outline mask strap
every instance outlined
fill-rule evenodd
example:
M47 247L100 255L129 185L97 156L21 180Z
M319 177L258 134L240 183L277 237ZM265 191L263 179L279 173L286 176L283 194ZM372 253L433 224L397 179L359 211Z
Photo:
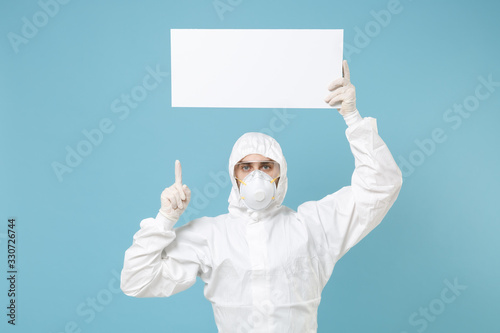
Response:
M240 178L235 177L236 180L240 181L243 185L248 185L246 183L239 179Z
M278 179L279 178L281 177L279 176L270 181L270 183L272 183Z

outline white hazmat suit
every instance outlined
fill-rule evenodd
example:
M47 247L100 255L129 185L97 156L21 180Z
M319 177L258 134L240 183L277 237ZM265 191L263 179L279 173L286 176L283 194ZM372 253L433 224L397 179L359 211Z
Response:
M175 223L162 215L142 220L139 231L134 235L132 246L126 251L121 286L125 294L137 297L157 297L170 296L193 286L198 275L204 282L204 295L212 303L217 329L223 333L258 332L304 333L317 331L317 313L322 291L330 277L337 261L348 251L380 223L398 196L402 183L401 173L386 145L379 136L375 118L361 118L356 110L348 122L346 133L355 161L351 184L317 201L304 202L296 211L282 205L287 189L287 165L280 146L273 138L261 133L245 133L235 144L229 160L229 171L232 182L228 213L220 216L198 218L178 228L173 228ZM264 211L250 211L242 202L233 173L235 164L249 154L259 154L279 162L280 175L275 202Z

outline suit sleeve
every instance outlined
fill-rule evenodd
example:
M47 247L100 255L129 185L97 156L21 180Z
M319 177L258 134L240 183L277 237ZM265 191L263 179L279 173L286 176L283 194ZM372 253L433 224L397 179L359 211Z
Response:
M355 169L352 175L351 184L320 200L307 202L299 206L297 213L300 219L308 225L318 246L327 250L336 263L347 251L355 245L379 224L395 201L402 186L402 175L387 146L378 134L376 120L369 117L364 117L347 128L346 133L355 161Z
M125 252L124 264L121 274L121 289L127 296L142 297L167 297L187 289L195 283L197 275L206 281L210 276L211 270L208 247L206 239L196 226L196 220L178 228L173 228L174 223L159 214L156 218L148 218L141 221L140 228L133 237L133 243Z

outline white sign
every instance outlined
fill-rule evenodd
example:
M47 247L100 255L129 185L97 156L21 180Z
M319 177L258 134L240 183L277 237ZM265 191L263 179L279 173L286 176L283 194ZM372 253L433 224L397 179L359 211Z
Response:
M220 107L243 108L331 108L323 99L330 93L327 89L329 83L342 75L343 41L343 29L171 29L171 71L172 107Z

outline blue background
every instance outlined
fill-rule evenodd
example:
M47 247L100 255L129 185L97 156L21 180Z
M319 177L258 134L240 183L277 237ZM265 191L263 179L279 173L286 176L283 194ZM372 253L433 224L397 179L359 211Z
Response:
M0 257L2 276L6 273L6 249L7 217L17 217L18 315L16 328L6 323L7 283L5 277L0 284L1 331L24 332L216 332L210 303L203 298L201 281L190 289L169 299L138 299L125 296L117 288L124 255L142 219L157 215L160 192L174 181L174 160L183 162L183 181L197 193L188 211L192 217L213 216L226 212L230 183L218 185L211 175L227 171L227 161L234 141L246 131L270 130L278 114L288 114L271 133L281 145L289 165L289 190L284 204L294 209L304 201L317 200L349 183L354 164L344 132L346 125L335 109L306 110L170 108L170 76L166 76L128 114L112 112L112 102L141 85L150 68L170 73L170 28L246 28L345 29L345 57L349 60L352 81L357 90L357 105L362 115L377 118L379 131L406 176L400 196L382 223L339 262L324 292L318 315L319 332L499 332L500 262L498 198L500 161L499 130L500 87L479 88L488 95L463 116L448 110L456 104L471 103L481 77L500 82L499 3L494 1L400 1L399 12L381 24L374 17L390 6L390 1L232 1L220 16L212 0L152 1L74 1L59 5L58 11L44 23L41 5L35 1L2 1L0 5L0 66L1 198ZM108 117L113 127L73 169L58 179L52 163L66 164L67 147L74 149L86 138L82 131L95 129ZM8 38L12 33L22 36L23 18L41 23L37 33L15 47ZM442 293L452 297L445 281L465 286L449 304L442 301ZM431 143L432 132L440 129L447 140ZM419 311L430 307L436 315L427 320Z

